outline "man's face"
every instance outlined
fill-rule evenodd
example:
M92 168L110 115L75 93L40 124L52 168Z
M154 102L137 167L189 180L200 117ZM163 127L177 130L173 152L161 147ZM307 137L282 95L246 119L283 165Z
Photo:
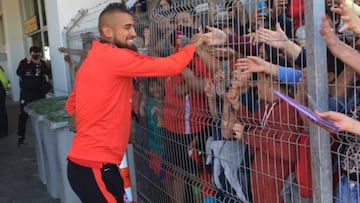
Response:
M112 30L111 35L111 42L120 48L127 48L132 50L136 50L136 48L133 42L133 41L137 35L136 34L134 27L134 21L132 16L126 13L123 13L119 12L114 14L115 22L116 22L111 28Z
M41 53L33 52L30 53L32 59L35 61L39 60L41 57Z

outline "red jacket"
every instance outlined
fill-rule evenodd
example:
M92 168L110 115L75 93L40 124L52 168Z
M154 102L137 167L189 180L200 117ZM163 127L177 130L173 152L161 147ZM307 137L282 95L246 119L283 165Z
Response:
M66 104L66 109L70 115L75 113L76 117L76 133L70 150L68 154L69 159L81 165L91 167L98 167L100 163L112 163L116 164L120 163L127 147L130 130L131 111L133 84L133 76L166 76L178 74L191 61L196 49L194 45L188 45L179 52L166 58L160 58L141 55L128 49L118 48L110 44L102 43L94 41L91 49L76 75L75 86Z
M312 181L311 160L310 139L310 138L307 134L303 134L300 136L299 143L299 155L298 160L296 164L295 174L297 182L299 185L299 190L302 197L308 198L312 198Z
M259 111L253 114L248 113L244 107L241 110L244 116L240 116L240 120L248 124L249 128L243 138L249 145L253 153L253 157L251 165L251 186L254 203L267 202L283 202L281 195L281 190L283 189L284 181L295 168L298 154L297 143L301 133L303 124L296 110L285 102L280 100L273 102L261 105Z

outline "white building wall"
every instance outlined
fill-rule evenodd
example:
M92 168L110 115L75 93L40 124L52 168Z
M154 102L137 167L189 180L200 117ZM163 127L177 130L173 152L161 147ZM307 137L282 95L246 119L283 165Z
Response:
M53 75L54 90L55 96L67 95L71 90L71 84L69 67L65 62L63 58L63 54L59 53L58 50L59 47L70 47L67 43L66 34L67 30L63 28L67 26L72 22L72 20L79 12L82 9L100 12L102 8L106 5L111 2L118 2L120 1L102 0L45 0L45 6L47 18L48 32L49 38L50 52ZM92 21L91 24L96 26L98 21ZM98 16L98 13L95 15Z
M69 66L65 63L63 54L58 52L58 47L68 47L64 27L70 24L73 18L78 14L79 10L83 9L91 11L93 16L97 16L104 6L111 2L119 2L119 0L45 0L45 6L47 22L51 61L54 87L54 96L68 95L71 90ZM28 55L28 39L24 33L24 28L23 21L21 17L20 0L0 0L2 6L1 11L3 16L4 24L5 39L6 43L5 50L0 50L7 53L8 62L2 62L0 65L3 65L7 72L11 85L12 98L15 102L19 100L19 82L18 77L16 74L16 69L19 61ZM97 22L93 20L90 24L96 26Z
M16 69L19 61L25 57L27 53L26 49L24 45L25 44L23 32L23 27L20 13L20 8L19 1L9 0L2 0L2 11L4 23L5 40L6 44L5 49L6 47L5 53L7 53L7 62L3 63L8 76L11 83L12 94L12 98L15 102L19 100L19 82L18 78L16 74Z

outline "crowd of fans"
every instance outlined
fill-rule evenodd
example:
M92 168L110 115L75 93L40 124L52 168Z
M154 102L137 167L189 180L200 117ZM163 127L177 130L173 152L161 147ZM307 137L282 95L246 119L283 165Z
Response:
M134 115L137 119L137 142L146 155L148 167L142 168L140 172L148 176L157 177L164 193L168 194L166 202L312 202L313 193L312 187L309 127L310 120L289 104L274 94L276 90L294 99L299 103L309 107L316 112L318 116L333 122L339 128L339 132L330 131L333 162L334 202L358 202L360 191L360 147L359 96L357 89L357 75L360 71L360 55L358 51L360 44L360 1L342 0L325 0L320 32L327 47L328 108L318 108L311 97L307 93L307 74L304 0L233 0L221 1L209 0L207 4L174 3L169 0L160 0L156 9L137 15L139 35L137 46L140 53L155 56L166 56L181 49L195 33L211 31L213 36L211 45L198 49L191 63L181 74L175 77L157 78L135 78Z

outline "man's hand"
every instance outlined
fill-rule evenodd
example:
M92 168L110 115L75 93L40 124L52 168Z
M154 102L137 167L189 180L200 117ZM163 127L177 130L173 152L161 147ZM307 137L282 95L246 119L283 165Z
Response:
M224 70L220 69L216 71L215 75L215 79L218 85L219 91L218 93L221 98L223 98L225 95L225 83L224 78L225 80Z
M234 133L234 138L236 138L238 140L243 140L243 135L244 127L243 125L239 123L235 123L232 128L232 129Z
M240 98L239 91L241 90L237 87L232 86L226 94L226 100L231 104L234 109L238 109L240 105Z
M223 118L223 120L221 122L221 127L222 137L225 139L230 139L234 137L233 132L233 128L234 124L239 122L235 115L233 114L229 116L228 120Z
M320 33L324 40L330 50L334 51L339 44L341 44L341 42L337 36L336 35L328 20L327 21L327 16L323 15L321 24Z
M350 30L356 34L360 35L360 19L351 9L346 6L345 1L341 0L339 0L338 6L335 5L331 8L331 12L332 11L340 15L341 15L341 19L342 19L344 23L343 27L339 29L339 31L340 33L346 30Z
M205 95L209 98L215 98L215 85L213 83L210 79L205 79L204 82L204 89Z
M208 44L211 45L224 45L227 41L227 37L226 33L221 30L220 29L207 26L208 27L206 27L209 32L208 32L204 34L208 39Z
M64 55L64 61L70 64L71 63L71 59L69 55Z
M192 81L195 77L194 73L188 68L186 68L182 70L181 74L183 78L183 79L187 80L192 79Z
M240 88L240 92L246 91L247 89L248 82L250 81L251 77L251 73L245 73L241 70L239 69L235 69L232 73L233 79L231 79L231 85L232 87L236 87Z
M58 50L60 53L68 53L69 51L69 49L64 47L59 47Z
M286 44L289 40L284 32L281 27L279 23L276 23L276 31L270 30L271 29L259 28L256 32L256 38L254 41L255 43L260 42L266 43L267 44L275 48L284 49L286 48L287 44Z
M266 67L269 66L269 63L262 59L258 57L253 56L249 56L246 58L242 58L238 59L235 65L236 69L241 71L243 73L257 73L264 72L266 71Z
M337 112L331 111L327 111L329 112L316 112L317 115L322 118L328 120L334 124L339 127L339 131L345 131L353 133L359 136L360 135L360 131L359 126L360 126L360 122L351 118L344 114ZM333 132L331 130L327 129L329 132Z
M193 44L197 47L199 47L205 44L209 44L209 40L207 36L205 34L199 33L194 35L191 38L190 43Z

